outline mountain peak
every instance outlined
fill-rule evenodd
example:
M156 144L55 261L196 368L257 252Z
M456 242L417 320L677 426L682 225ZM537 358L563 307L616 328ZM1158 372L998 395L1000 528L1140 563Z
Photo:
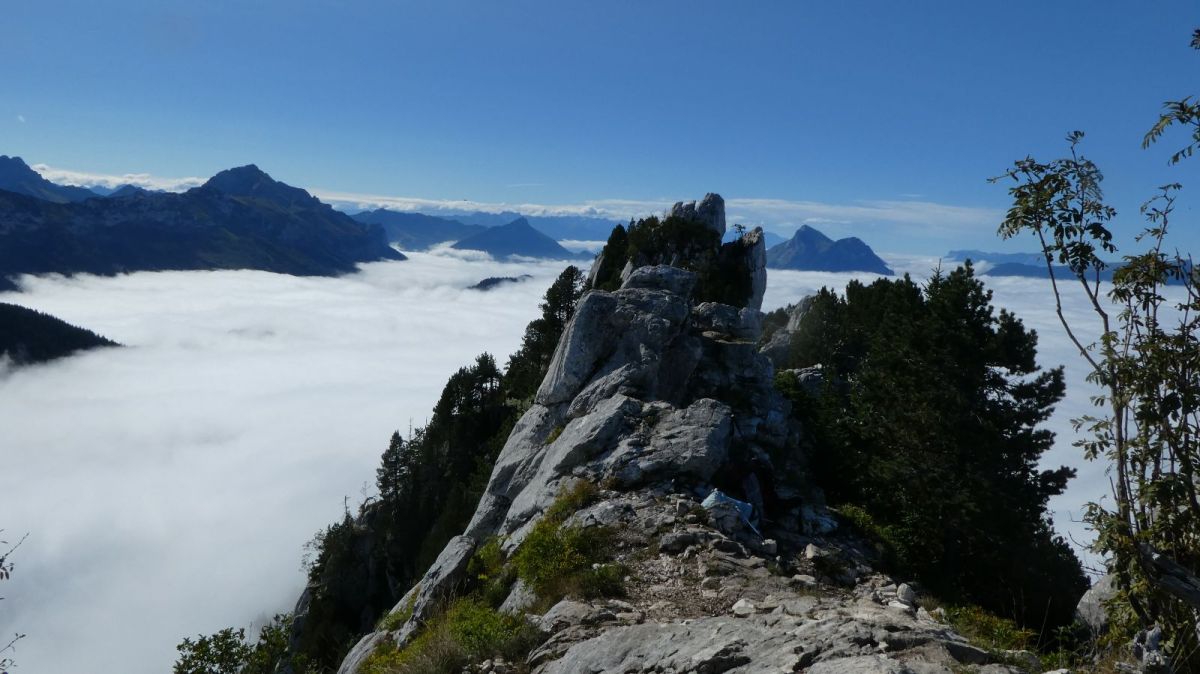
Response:
M576 256L562 247L553 239L533 227L525 217L518 217L507 224L487 229L458 241L451 247L459 249L484 251L497 258L506 258L514 256L554 259L570 259Z
M16 180L39 179L42 177L35 171L19 156L14 156L0 155L0 181L6 182Z
M41 174L32 168L19 156L0 155L0 189L56 203L62 203L87 200L98 195L85 188L75 186L59 185L46 180Z
M256 187L262 184L276 184L276 181L254 164L249 164L228 169L219 172L210 178L203 186L211 187L225 193L242 196L252 193Z
M255 164L246 165L223 170L212 177L203 185L202 189L210 189L234 197L265 199L283 204L308 203L319 201L306 191L286 184L274 179Z
M819 230L804 223L797 229L792 238L795 240L803 240L820 241L833 243L833 240Z
M801 225L791 239L767 250L767 267L814 271L864 271L889 276L895 273L870 248L866 243L856 237L847 237L835 241L811 226Z

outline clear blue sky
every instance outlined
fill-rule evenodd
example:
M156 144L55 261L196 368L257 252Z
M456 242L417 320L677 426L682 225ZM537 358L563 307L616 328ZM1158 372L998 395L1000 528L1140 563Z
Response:
M1085 150L1107 170L1109 195L1130 221L1156 185L1176 180L1186 183L1178 231L1200 210L1200 159L1171 169L1165 160L1182 135L1146 152L1139 142L1165 100L1200 92L1200 53L1188 48L1191 30L1200 24L1200 5L1182 0L1055 0L899 2L524 1L495 2L155 1L61 2L6 3L0 29L0 152L58 169L103 174L145 173L165 177L206 176L230 166L254 162L281 180L320 192L562 206L591 202L613 211L716 191L742 203L730 211L785 234L806 220L834 235L858 234L883 251L940 253L950 246L1001 247L994 239L994 215L1008 204L1003 189L985 181L1028 152L1047 157L1063 149L1062 136L1076 127L1089 133ZM1195 251L1200 238L1191 234L1178 240Z

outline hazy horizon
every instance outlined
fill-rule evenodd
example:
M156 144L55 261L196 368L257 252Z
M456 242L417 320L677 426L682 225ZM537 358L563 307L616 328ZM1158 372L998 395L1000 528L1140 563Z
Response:
M1138 208L1160 185L1196 176L1195 162L1171 168L1166 159L1187 140L1182 131L1143 151L1139 145L1166 102L1190 95L1198 56L1188 45L1200 8L1183 0L1144 4L1093 2L932 3L923 12L897 3L624 3L618 8L529 0L516 3L259 3L231 6L117 0L102 4L68 1L10 6L0 53L9 67L0 112L0 154L18 154L59 178L116 180L160 187L187 186L229 167L255 163L276 178L339 204L443 210L455 207L607 214L623 219L715 190L729 199L731 220L787 234L808 223L836 237L857 234L879 249L912 254L930 252L948 238L965 248L1030 249L1030 242L995 243L995 228L1009 201L1004 186L986 182L1029 154L1048 160L1066 153L1065 135L1078 128L1088 133L1082 149L1105 169L1107 195L1121 213L1114 229L1122 246L1141 228ZM1194 209L1183 208L1175 242L1182 250L1200 250Z

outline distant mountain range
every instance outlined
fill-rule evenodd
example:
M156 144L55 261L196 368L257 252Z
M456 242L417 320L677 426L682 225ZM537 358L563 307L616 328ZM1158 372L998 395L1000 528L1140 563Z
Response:
M1049 278L1049 274L1044 256L1040 253L999 253L974 250L955 250L947 252L946 257L958 261L970 260L974 262L984 261L992 265L981 275L1000 277L1008 277ZM1114 271L1123 265L1118 262L1108 261L1105 269L1101 271L1098 277L1100 281L1109 282L1113 280ZM1055 264L1053 269L1056 279L1072 278L1074 275L1068 266ZM1169 278L1165 285L1181 285L1181 281ZM1092 274L1088 278L1096 278Z
M20 274L81 273L110 274L142 270L253 269L299 275L335 275L354 271L358 262L406 259L388 244L382 226L361 224L302 190L276 181L252 164L220 172L203 185L183 193L148 192L134 187L104 199L93 193L84 200L76 189L50 184L18 158L5 158L0 190L0 289L15 287L10 277Z
M945 257L952 260L961 261L970 260L974 262L986 261L994 265L1009 264L1040 266L1044 267L1046 258L1040 253L1001 253L976 250L950 250Z
M464 224L488 227L495 227L508 224L519 218L524 218L532 227L556 240L573 240L606 241L615 226L622 223L615 220L586 216L557 215L553 216L523 214L509 211L497 213L476 212L467 214L448 216Z
M833 240L814 228L804 225L797 230L791 239L770 248L767 252L767 267L781 269L840 272L849 271L869 272L890 276L894 273L881 258L877 256L867 244L855 237Z
M355 214L353 218L359 222L383 226L389 241L406 250L415 251L426 250L440 243L451 243L453 248L486 252L498 259L521 257L552 259L591 259L591 255L574 253L564 248L553 238L533 227L528 217L518 216L501 224L465 224L455 219L418 213L379 209ZM483 218L484 222L493 223L495 218Z
M149 192L151 191L138 186L130 184L125 184L114 188L96 185L92 186L87 189L99 196L109 198L120 198Z
M84 350L104 346L117 346L117 344L88 330L71 325L55 317L24 307L7 303L0 303L0 361L6 359L13 364L24 365L45 362Z
M393 211L385 209L357 213L352 216L355 220L367 224L377 224L383 227L389 241L396 244L404 250L414 251L425 250L439 243L454 242L484 231L487 227L480 225L469 225L452 219L418 213Z
M554 239L532 227L527 218L520 217L506 224L487 228L452 244L453 248L463 250L473 250L485 252L498 259L517 257L525 257L555 259L591 259L593 255L573 253L564 248Z

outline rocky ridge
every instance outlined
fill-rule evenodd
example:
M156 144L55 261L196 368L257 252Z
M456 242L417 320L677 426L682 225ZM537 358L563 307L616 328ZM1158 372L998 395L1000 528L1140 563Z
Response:
M581 299L532 404L514 428L496 462L488 486L467 529L447 545L425 575L392 610L400 626L367 634L347 655L338 673L353 674L381 644L406 645L462 582L473 553L486 541L498 538L509 555L518 549L561 492L582 481L602 486L597 500L570 516L562 526L605 527L616 533L613 555L627 570L625 599L582 600L567 597L543 613L528 615L537 597L519 580L500 609L532 620L544 637L524 664L490 660L471 666L477 672L717 672L911 673L1040 671L1029 653L994 654L973 646L921 607L914 588L874 572L871 549L838 528L807 476L803 452L804 432L791 417L789 403L774 390L772 361L758 350L765 254L761 230L754 230L734 249L757 291L745 307L692 300L697 274L668 265L627 269L618 291L591 291ZM672 212L724 229L723 201L711 194L700 205L676 205ZM752 518L704 500L720 487L755 506Z

